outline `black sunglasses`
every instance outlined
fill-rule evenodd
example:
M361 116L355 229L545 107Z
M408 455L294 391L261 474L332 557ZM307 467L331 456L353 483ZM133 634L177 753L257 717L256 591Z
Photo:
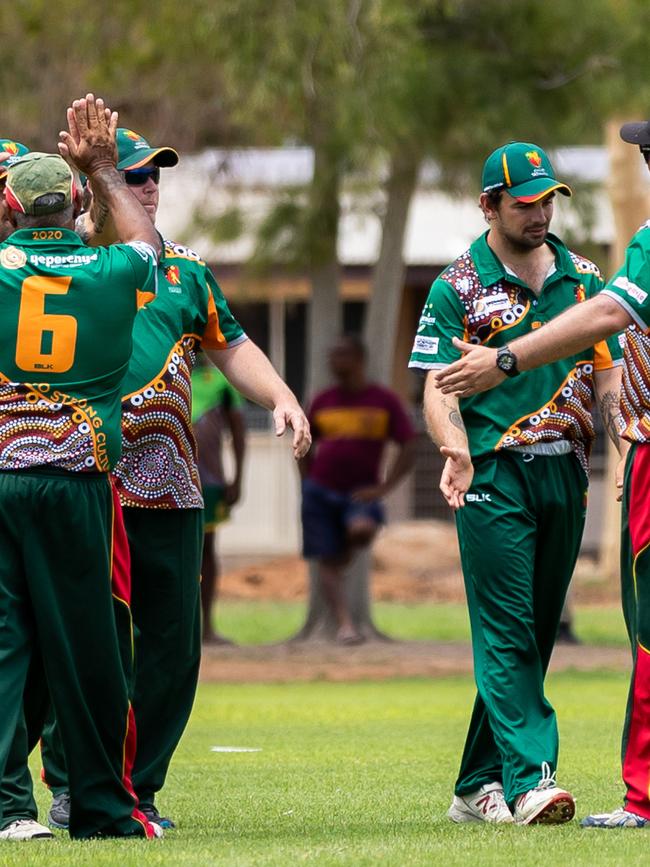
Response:
M134 186L143 186L150 178L158 186L160 179L160 167L155 167L153 168L129 170L124 172L124 178L127 185Z

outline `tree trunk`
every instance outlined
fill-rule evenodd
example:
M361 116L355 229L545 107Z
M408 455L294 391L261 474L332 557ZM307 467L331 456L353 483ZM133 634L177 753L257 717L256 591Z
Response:
M402 296L405 270L403 246L410 205L416 186L420 161L415 156L401 152L393 155L386 189L387 195L386 209L383 220L381 246L379 256L374 268L370 296L365 319L364 338L369 350L369 374L371 379L390 386L393 367L395 347Z
M616 232L610 255L609 272L613 274L623 261L627 244L638 229L650 216L650 198L643 174L644 168L637 149L622 141L619 132L622 120L612 119L606 124L606 143L610 162L608 191L613 213ZM618 453L610 442L608 449L605 494L605 501L599 558L600 571L607 580L617 581L619 576L620 528L620 504L615 501L614 490L614 476Z
M367 640L391 641L389 637L376 628L371 618L371 599L369 582L371 559L371 550L369 546L359 550L354 556L344 575L344 587L353 622L358 632ZM304 625L292 640L296 641L317 640L328 642L335 641L338 629L338 625L323 595L319 578L317 561L309 560L309 595L307 615Z
M366 314L364 337L369 349L369 373L371 379L390 385L396 334L404 279L403 242L410 204L417 180L419 161L396 155L392 159L387 189L387 201L383 224L380 253L374 269L370 299ZM355 555L345 574L345 590L354 625L366 640L391 640L380 632L372 621L370 595L370 573L371 551L369 547L361 550ZM304 625L294 640L335 640L338 629L336 621L323 596L316 561L311 561L309 565L310 582L307 618ZM314 314L314 329L322 327L322 317Z
M314 150L314 173L309 195L309 211L307 223L311 286L311 296L308 313L306 397L310 398L328 383L327 352L341 332L342 317L339 288L340 276L337 249L337 243L340 208L339 198L341 182L341 172L340 157L335 148L315 145Z

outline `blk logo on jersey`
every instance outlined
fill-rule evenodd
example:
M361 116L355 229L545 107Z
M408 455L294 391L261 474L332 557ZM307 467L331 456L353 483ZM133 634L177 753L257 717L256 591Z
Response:
M465 498L466 502L471 503L492 502L490 493L466 493Z

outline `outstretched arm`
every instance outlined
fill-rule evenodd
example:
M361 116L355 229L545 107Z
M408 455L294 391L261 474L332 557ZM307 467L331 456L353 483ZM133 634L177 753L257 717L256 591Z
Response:
M573 306L539 329L513 341L509 346L516 355L519 370L524 371L575 354L628 327L633 321L629 313L613 299L603 293L585 302ZM469 344L454 338L454 345L466 353L461 359L443 370L436 376L436 382L444 394L466 396L490 389L502 381L506 376L496 366L496 350L488 347Z
M279 376L266 356L252 340L248 339L231 348L220 350L207 350L207 355L239 392L249 399L265 407L273 412L276 436L282 436L288 426L294 431L293 446L294 455L297 459L303 457L309 449L311 442L309 423L295 396Z
M430 437L439 448L441 453L446 459L439 486L446 501L451 508L456 509L464 506L464 497L472 482L474 471L470 456L467 436L464 423L459 409L458 400L455 396L443 394L436 384L436 373L432 371L427 374L424 396L424 415Z

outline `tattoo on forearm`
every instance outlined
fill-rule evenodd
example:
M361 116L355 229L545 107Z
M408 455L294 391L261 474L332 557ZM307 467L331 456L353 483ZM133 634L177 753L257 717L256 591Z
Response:
M619 438L622 427L622 421L619 408L620 401L619 394L613 391L606 391L600 397L599 403L601 415L606 432L614 445L619 446Z
M447 400L443 399L443 405L449 410L448 417L450 423L464 433L466 433L465 425L459 410L455 405L449 403Z
M101 234L104 228L109 212L108 207L104 201L100 200L96 200L93 205L93 209L91 211L91 216L93 220L94 228L96 234Z

